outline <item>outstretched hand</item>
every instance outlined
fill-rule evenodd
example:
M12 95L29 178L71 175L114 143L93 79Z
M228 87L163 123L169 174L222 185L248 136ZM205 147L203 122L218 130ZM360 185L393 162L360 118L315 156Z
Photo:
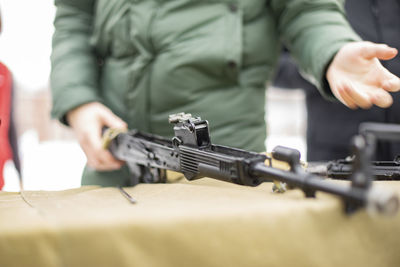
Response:
M397 50L384 44L376 44L369 42L355 42L344 45L337 53L327 71L326 76L334 96L344 104L350 108L355 109L359 107L367 109L374 105L384 108L389 107L393 102L392 96L387 92L396 92L400 90L400 79L383 67L379 60L389 60L393 58L397 55Z
M124 163L114 158L110 152L102 147L102 130L104 126L112 128L118 128L127 129L127 124L118 117L109 109L100 103L93 102L85 104L74 109L67 113L67 118L68 122L76 134L79 142L87 158L87 165L97 170L113 170L121 168Z

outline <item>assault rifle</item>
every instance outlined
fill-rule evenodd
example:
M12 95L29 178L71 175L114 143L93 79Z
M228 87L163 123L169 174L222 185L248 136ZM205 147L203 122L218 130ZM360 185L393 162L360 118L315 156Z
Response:
M362 155L364 159L364 162L369 162L369 170L370 176L377 180L400 180L400 155L396 156L393 161L376 161L372 160L376 150L376 145L378 140L394 141L400 141L400 125L392 124L367 122L359 125L359 134L352 139L353 144L357 140L362 143L363 148L355 147L353 145L353 154L344 159L334 160L327 162L312 162L308 164L307 171L316 174L325 176L330 178L346 180L353 175L355 166L359 160L356 155ZM361 149L363 151L356 151Z
M256 186L264 182L278 181L286 184L292 188L299 188L305 193L306 197L315 197L315 191L321 191L333 194L342 198L345 204L345 211L349 213L354 211L361 207L365 207L381 213L390 214L397 212L399 201L397 196L385 190L372 185L369 178L361 168L351 185L340 184L325 180L318 176L305 172L300 162L300 152L296 150L279 146L272 151L272 158L262 154L219 145L211 144L208 122L198 117L193 117L189 114L179 113L169 116L169 122L174 124L174 131L175 135L172 140L159 136L140 132L135 130L124 133L109 132L109 141L108 148L117 159L125 161L129 167L135 184L140 182L151 183L166 181L166 170L170 170L183 173L187 180L192 180L207 177L246 186ZM290 167L289 171L282 170L274 167L272 159L286 162Z

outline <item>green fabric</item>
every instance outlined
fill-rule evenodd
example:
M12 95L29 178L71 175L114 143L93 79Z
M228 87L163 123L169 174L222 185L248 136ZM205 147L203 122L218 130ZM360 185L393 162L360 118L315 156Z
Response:
M265 83L271 78L280 50L281 40L291 50L305 73L312 77L316 84L322 86L325 78L325 69L333 56L343 44L359 39L346 23L340 3L333 0L279 0L195 1L187 0L171 1L139 0L135 1L121 0L112 1L104 0L56 0L57 10L53 43L51 83L53 94L53 104L52 115L65 123L65 114L73 108L87 102L100 101L128 123L128 127L165 136L172 136L173 132L167 120L169 114L185 112L200 116L210 122L212 142L260 152L265 150L264 143L266 136L265 113ZM329 88L325 87L321 91L329 95Z
M97 171L86 166L85 166L82 177L81 185L85 186L86 185L99 185L107 187L112 186L133 186L134 184L132 180L130 179L131 175L127 166L128 165L124 165L120 170L108 171Z
M325 80L325 72L328 65L340 48L345 44L352 40L358 41L361 40L347 24L343 15L343 1L320 0L308 1L290 1L272 0L272 8L279 14L278 27L283 41L299 65L303 74L320 89L321 93L327 98L334 98ZM291 8L286 8L288 4Z
M18 193L0 192L0 266L14 267L56 267L63 266L86 267L171 266L238 266L345 267L391 266L396 267L400 265L400 215L389 217L369 215L363 210L349 216L343 215L341 203L337 198L321 193L317 194L317 199L306 199L298 189L281 195L271 193L271 184L267 183L255 188L251 188L205 179L194 182L171 184L142 184L125 190L138 200L136 205L130 204L116 188L85 187L78 189L54 192L39 191L25 192L25 197L33 207L24 202ZM400 193L400 182L383 182L387 186Z

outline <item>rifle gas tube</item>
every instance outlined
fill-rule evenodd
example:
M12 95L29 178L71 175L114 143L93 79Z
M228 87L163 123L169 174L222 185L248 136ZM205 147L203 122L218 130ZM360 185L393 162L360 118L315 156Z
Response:
M169 122L173 124L175 135L171 140L163 137L134 131L116 134L109 144L109 149L116 158L126 161L132 173L135 184L141 182L162 182L166 180L166 169L182 173L188 180L192 180L207 177L242 185L256 186L263 182L275 180L286 183L289 187L301 188L307 197L314 197L317 190L340 196L344 201L347 212L351 212L361 207L365 207L383 213L392 214L396 212L399 205L397 196L385 190L373 187L361 168L357 180L350 185L337 184L324 180L320 177L304 171L300 163L300 153L296 150L279 146L273 150L272 155L274 159L287 162L290 166L290 171L286 171L272 167L272 159L263 154L217 145L211 144L208 122L198 117L193 117L189 114L180 113L169 116ZM269 166L265 165L265 161L269 161Z

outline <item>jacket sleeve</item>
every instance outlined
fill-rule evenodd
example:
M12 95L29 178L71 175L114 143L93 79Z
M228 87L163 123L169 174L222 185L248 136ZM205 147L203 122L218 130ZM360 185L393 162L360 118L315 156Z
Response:
M361 40L360 38L352 29L345 17L342 1L338 0L271 0L270 3L276 17L276 22L282 41L289 50L299 66L303 75L311 82L319 88L323 96L330 99L334 99L325 76L327 68L335 55L340 49L344 45L349 42Z
M55 3L57 9L54 23L55 29L52 42L52 51L51 60L52 68L50 77L50 81L52 92L52 117L56 118L66 124L65 116L68 111L85 103L96 101L101 101L98 92L98 65L97 58L89 41L92 32L94 0L56 0Z

